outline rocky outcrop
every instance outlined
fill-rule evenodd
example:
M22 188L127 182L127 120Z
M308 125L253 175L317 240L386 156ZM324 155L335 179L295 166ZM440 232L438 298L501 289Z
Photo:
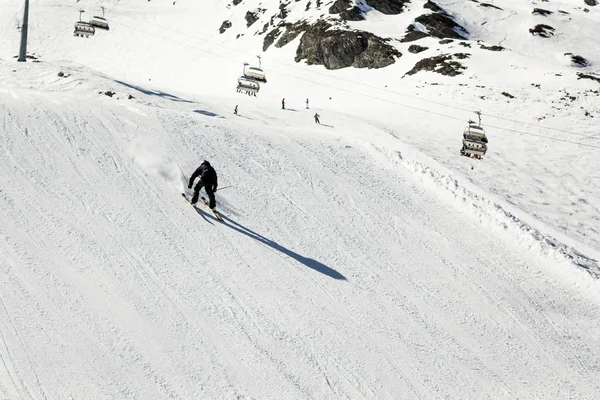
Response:
M503 9L499 7L492 4L486 3L480 3L481 8L482 7L493 8L499 10L503 10Z
M578 79L589 79L595 81L600 84L600 77L595 76L588 74L581 73L577 73Z
M538 8L534 8L532 14L537 15L546 16L551 14L554 12L547 10Z
M365 0L368 6L384 14L389 15L393 15L400 14L403 10L406 3L410 2L406 0Z
M259 18L259 13L255 12L248 11L245 16L245 19L247 23L247 27L249 27L256 22Z
M542 24L538 24L535 28L529 29L530 33L535 36L539 36L544 38L548 38L555 35L554 34L555 29L551 26Z
M237 4L241 3L242 0L233 0L232 2L234 6L239 5Z
M483 49L491 51L503 51L505 48L501 46L497 45L487 46L483 44L480 44L480 48Z
M571 61L571 65L575 67L584 68L590 66L591 64L589 61L582 56L578 55L574 55L573 53L565 53L564 55L570 57Z
M410 53L417 54L424 51L428 49L428 47L421 46L414 44L410 46L409 46L408 50Z
M445 54L423 59L416 63L412 69L405 74L408 75L413 75L420 71L431 71L448 76L456 76L462 74L462 71L467 68L457 61L453 60L453 58L464 59L469 57L471 55L464 53L458 53L454 54Z
M340 18L347 21L360 21L365 19L360 9L356 6L352 6L352 2L349 0L336 0L333 4L329 9L329 14L339 14Z
M225 32L226 30L232 26L232 23L230 21L226 20L225 19L219 29L219 31L221 34Z
M421 15L414 20L427 28L429 35L442 39L446 38L455 39L466 39L468 35L467 31L453 20L450 16L443 13L434 13L430 14Z
M395 58L403 55L397 50L386 42L386 40L367 32L357 31L329 30L330 25L325 22L320 21L308 29L303 35L300 42L295 59L296 63L304 59L308 65L323 65L328 69L337 69L349 67L364 68L381 68L395 63Z
M294 40L299 34L309 29L310 25L305 21L300 21L294 24L285 24L283 25L286 29L285 33L281 36L275 45L275 47L280 48L286 45L290 42Z
M425 3L424 8L432 10L434 12L443 12L443 9L435 3L430 0L428 0L426 4Z
M263 40L263 52L267 50L273 43L278 36L280 35L281 31L279 28L275 28L267 34Z
M585 4L586 4L590 6L595 6L599 4L597 0L584 0Z

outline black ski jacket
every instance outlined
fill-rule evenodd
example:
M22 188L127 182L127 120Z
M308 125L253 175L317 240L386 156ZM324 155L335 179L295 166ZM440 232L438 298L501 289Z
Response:
M199 176L201 181L203 182L205 186L211 186L213 191L217 191L218 181L216 172L213 168L208 161L204 161L195 171L192 175L190 179L189 184L191 186L196 178Z

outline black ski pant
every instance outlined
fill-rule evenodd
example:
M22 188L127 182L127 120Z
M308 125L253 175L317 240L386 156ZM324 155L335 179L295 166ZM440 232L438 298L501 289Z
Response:
M212 183L208 184L200 180L194 188L194 194L191 203L194 204L198 201L200 194L200 190L204 187L209 199L209 207L213 209L216 205L216 201L214 193L212 189L213 185Z

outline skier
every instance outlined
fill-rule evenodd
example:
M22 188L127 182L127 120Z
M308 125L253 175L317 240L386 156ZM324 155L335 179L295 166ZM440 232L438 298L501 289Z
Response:
M191 176L188 185L188 189L191 189L195 178L199 176L200 179L194 188L194 194L190 204L195 205L198 200L200 191L204 187L209 199L209 208L214 209L216 206L216 202L214 193L217 189L218 183L216 171L214 169L208 161L204 160Z
M307 97L305 102L306 104L306 109L309 109L309 100Z
M238 105L236 105L234 109L234 115L238 115Z
M281 103L282 105L282 109L285 109L285 98L283 98Z
M320 122L319 117L320 117L318 113L315 113L314 117L315 121L315 123L320 124Z

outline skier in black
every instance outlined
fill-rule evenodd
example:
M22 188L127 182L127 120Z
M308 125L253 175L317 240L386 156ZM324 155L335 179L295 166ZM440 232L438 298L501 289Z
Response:
M199 176L200 179L194 188L194 194L191 202L194 206L198 200L200 191L203 186L209 198L209 207L213 210L216 206L216 202L214 192L217 192L218 181L216 172L209 162L205 160L195 171L190 178L188 185L188 189L191 189L195 178Z
M315 122L315 123L320 124L320 120L319 119L320 115L317 113L316 112L314 116Z

